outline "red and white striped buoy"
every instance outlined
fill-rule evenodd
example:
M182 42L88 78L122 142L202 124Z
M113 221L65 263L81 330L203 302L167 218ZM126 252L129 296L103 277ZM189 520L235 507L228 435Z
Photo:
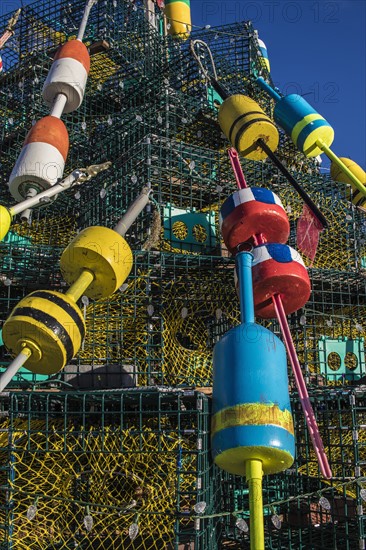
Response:
M253 287L256 316L263 318L276 318L276 313L271 296L280 295L284 310L287 315L294 312L303 307L309 299L311 291L311 287L308 272L301 257L297 251L285 244L279 244L268 243L254 248L253 253Z
M60 47L56 54L52 65L45 82L42 91L43 98L46 104L51 107L60 93L66 96L66 102L62 112L68 113L77 109L81 104L83 100L88 75L90 68L90 57L86 46L79 40L71 40Z
M9 179L9 189L13 197L18 201L22 201L27 195L27 190L31 187L39 192L52 186L62 177L69 147L69 139L67 130L65 125L59 118L51 116L47 116L36 122L27 135L21 152L14 167Z
M221 207L219 220L221 232L225 243L229 251L234 253L238 245L244 242L251 240L254 235L260 234L269 242L285 243L288 239L290 232L290 228L288 217L278 196L271 191L265 188L248 187L238 190L225 201Z

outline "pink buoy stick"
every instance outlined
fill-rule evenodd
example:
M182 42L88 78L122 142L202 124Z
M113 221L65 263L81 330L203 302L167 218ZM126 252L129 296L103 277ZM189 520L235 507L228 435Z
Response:
M236 180L238 188L241 189L248 188L248 186L243 172L240 163L238 154L235 148L229 148L228 153L233 170Z
M317 458L319 463L320 469L324 477L328 479L332 477L332 474L317 423L313 409L310 401L306 385L293 341L280 295L274 295L272 298L283 337L294 375L303 411L305 416L308 429Z
M284 341L293 371L296 385L298 390L300 400L305 417L309 434L316 454L321 472L325 478L330 479L332 474L322 440L308 393L306 385L293 341L280 295L274 295L272 298ZM229 148L228 153L235 176L238 188L244 189L248 187L239 159L238 152L233 148ZM254 235L255 242L259 245L266 242L262 235Z

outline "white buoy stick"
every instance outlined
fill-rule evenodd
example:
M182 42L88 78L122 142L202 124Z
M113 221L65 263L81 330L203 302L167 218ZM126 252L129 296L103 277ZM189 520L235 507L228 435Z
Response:
M50 112L50 116L53 116L60 119L63 113L65 106L67 102L67 97L64 93L60 93L56 95L56 96Z
M78 31L77 40L82 41L83 39L87 23L91 9L97 1L98 0L88 0L86 3L81 23Z
M44 191L9 208L11 215L14 216L45 201L45 199L50 198L56 195L65 190L69 189L73 184L81 175L82 171L78 170L74 170L72 173L67 176L64 180L57 184Z
M18 355L9 365L5 372L0 376L0 393L4 390L21 367L24 365L31 355L32 352L29 348L25 347Z
M129 207L124 215L113 229L123 237L134 222L138 216L149 202L149 196L152 190L148 187L144 187L141 193Z

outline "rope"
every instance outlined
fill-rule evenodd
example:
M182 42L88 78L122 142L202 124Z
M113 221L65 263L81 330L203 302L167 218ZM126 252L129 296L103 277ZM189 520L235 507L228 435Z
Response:
M197 39L191 41L190 47L192 54L197 62L201 70L208 82L211 82L212 78L209 74L204 67L202 63L201 58L195 50L195 45L201 46L207 50L212 66L213 76L216 82L218 78L217 75L216 68L212 53L207 43L201 40Z

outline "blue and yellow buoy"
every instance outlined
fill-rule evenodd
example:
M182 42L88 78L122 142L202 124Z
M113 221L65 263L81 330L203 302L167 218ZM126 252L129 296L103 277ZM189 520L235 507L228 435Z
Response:
M321 139L328 147L333 143L334 137L334 130L326 120L301 96L297 94L292 94L281 98L276 104L274 111L274 119L285 131L291 138L298 149L308 157L315 157L324 152L316 142Z
M334 164L338 166L339 170L347 179L347 183L351 184L354 191L358 190L358 202L362 196L366 199L366 187L361 178L362 174L354 166L351 170L343 160L336 155L330 148L334 138L334 130L330 125L304 98L297 94L293 94L283 97L279 94L260 76L256 81L261 88L266 91L268 95L274 99L276 103L274 110L274 119L284 130L291 139L298 149L308 157L315 157L324 152Z
M266 83L262 77L258 77L257 82L276 102L274 110L274 120L286 133L292 140L296 147L308 157L315 157L321 154L324 150L319 145L319 140L328 147L333 143L334 137L334 130L326 120L301 96L297 94L292 94L282 97L270 86Z
M245 461L252 459L261 460L264 474L273 474L290 467L294 458L294 430L289 399L286 352L283 343L270 331L254 322L254 307L251 270L252 254L241 252L236 256L241 300L244 293L244 318L241 324L227 332L214 348L213 362L214 366L213 398L212 441L213 454L216 464L228 472L238 475L245 475L246 468Z
M292 465L295 451L294 430L289 398L286 354L284 345L271 331L254 323L254 303L252 285L252 254L248 252L239 252L236 257L236 267L238 272L241 313L241 324L227 332L214 348L213 364L214 368L213 385L212 450L215 463L224 470L233 474L245 476L249 485L249 495L252 550L264 550L264 536L262 490L262 475L281 472Z

